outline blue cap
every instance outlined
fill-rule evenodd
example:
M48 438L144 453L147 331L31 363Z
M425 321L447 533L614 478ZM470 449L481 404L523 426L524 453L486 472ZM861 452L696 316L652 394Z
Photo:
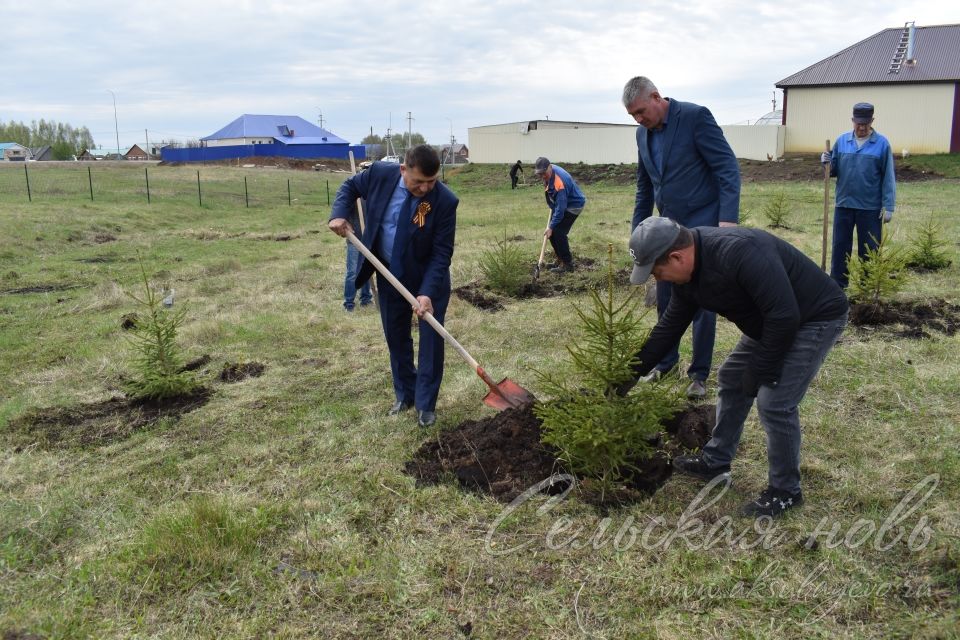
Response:
M874 106L869 103L862 102L854 105L853 110L853 122L859 124L867 124L872 122L874 114Z

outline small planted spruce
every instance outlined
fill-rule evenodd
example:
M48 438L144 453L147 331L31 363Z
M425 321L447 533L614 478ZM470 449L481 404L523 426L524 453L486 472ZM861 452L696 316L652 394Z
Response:
M902 247L891 245L888 225L884 225L877 248L867 248L866 258L861 259L856 251L847 258L848 278L848 297L852 302L871 305L878 307L889 304L897 293L904 288L907 279L906 268L908 258Z
M202 388L192 372L183 370L184 359L177 343L177 333L185 318L185 309L174 310L165 308L162 296L151 285L142 258L138 256L143 288L142 298L128 292L128 295L141 306L138 320L127 335L135 353L132 366L136 375L125 383L126 391L135 398L154 401L186 396L199 392Z
M946 250L948 242L944 240L945 233L941 225L937 223L932 212L919 228L911 243L911 251L908 257L907 267L924 271L936 271L948 267L951 263Z
M479 266L488 287L492 290L503 295L514 297L530 282L531 264L529 255L518 246L509 242L505 231L503 240L496 242L493 248L483 251L480 257Z
M663 422L681 409L681 399L677 389L663 384L640 384L626 397L618 396L616 389L634 376L631 367L636 362L635 355L650 333L641 324L648 310L640 311L643 301L632 293L619 302L614 294L614 274L611 244L605 292L591 291L589 308L584 309L574 304L582 332L581 337L566 347L571 359L570 365L553 372L535 371L543 388L552 398L536 405L533 410L542 421L542 441L554 447L569 470L575 474L597 480L602 493L611 489L643 461L655 453L655 443Z

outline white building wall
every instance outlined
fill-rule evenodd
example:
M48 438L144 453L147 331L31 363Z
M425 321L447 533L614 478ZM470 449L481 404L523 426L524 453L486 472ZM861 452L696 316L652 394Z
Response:
M823 152L827 138L832 144L839 135L852 129L852 106L858 102L869 102L875 106L874 128L889 139L895 154L901 154L904 149L912 153L949 153L952 126L954 91L954 83L935 84L873 85L842 87L802 88L788 88L786 101L787 125L785 148L786 152Z
M471 161L479 163L512 163L518 160L531 164L538 156L545 156L556 163L619 164L637 163L636 126L587 123L557 123L540 121L536 130L527 131L529 123L525 122L470 128L468 134ZM721 127L736 156L740 158L763 160L782 157L784 148L784 126L730 125Z

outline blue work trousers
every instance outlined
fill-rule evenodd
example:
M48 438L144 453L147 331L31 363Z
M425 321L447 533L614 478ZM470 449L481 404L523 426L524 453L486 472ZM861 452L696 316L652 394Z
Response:
M854 228L856 229L858 244L858 254L861 260L866 258L868 249L876 249L881 238L882 228L882 212L878 210L867 210L842 207L836 207L834 212L832 252L831 256L831 276L841 287L846 288L848 283L847 261L852 252Z

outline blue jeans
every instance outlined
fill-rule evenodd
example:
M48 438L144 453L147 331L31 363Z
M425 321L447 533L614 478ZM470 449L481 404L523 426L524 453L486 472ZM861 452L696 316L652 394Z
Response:
M858 254L861 260L865 259L867 255L867 248L876 249L880 240L882 231L882 212L878 210L866 210L841 207L836 207L834 212L831 266L831 276L841 287L846 288L848 284L847 259L852 254L853 232L856 227L858 244Z
M343 305L345 309L352 310L355 305L356 290L355 281L357 275L359 256L359 251L347 240L346 261L346 274L344 284L344 301ZM369 280L362 286L360 293L360 304L364 306L372 302L371 286Z
M756 399L760 421L766 433L768 464L768 485L773 488L794 493L800 490L800 460L801 430L798 407L815 375L846 325L847 315L830 321L810 322L801 325L791 346L784 356L780 382L774 387L764 385L760 387ZM743 335L739 342L720 368L717 375L718 385L717 421L710 440L703 448L703 460L711 467L729 465L735 456L746 418L755 400L741 389L742 377L752 358L754 351L759 348L759 342Z
M550 242L558 261L572 265L573 261L568 239L568 235L579 214L582 210L582 208L573 213L569 209L565 212L563 217L558 224L554 227L550 238Z
M693 380L706 381L711 370L716 328L716 313L701 308L696 312L692 324L692 362L687 372L688 377ZM662 315L668 306L671 297L672 287L671 283L657 281L657 301L658 317ZM656 369L665 373L674 367L679 361L679 341L666 356L656 365Z

